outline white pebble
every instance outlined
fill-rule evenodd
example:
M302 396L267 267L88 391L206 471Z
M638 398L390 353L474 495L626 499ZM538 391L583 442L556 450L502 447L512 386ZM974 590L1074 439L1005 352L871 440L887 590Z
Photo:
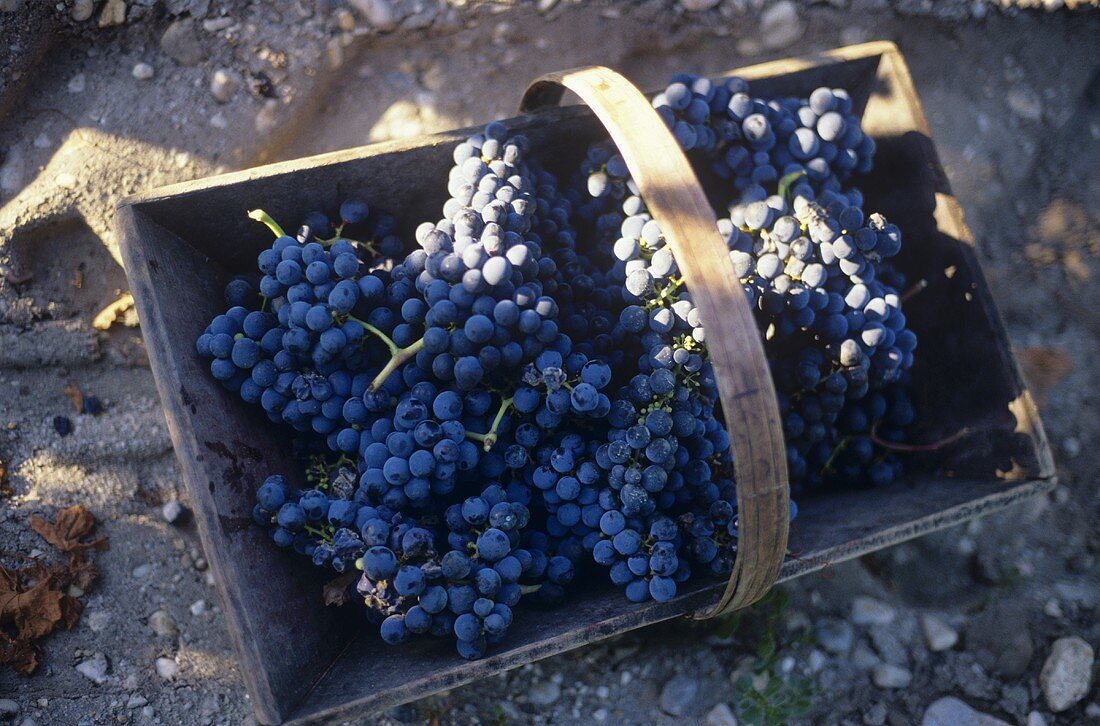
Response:
M205 600L200 599L190 605L190 611L193 616L198 616L206 612L207 606Z
M862 596L857 596L852 603L851 619L854 624L863 626L874 625L885 625L893 622L896 616L896 610L891 606L873 598Z
M172 499L163 505L161 512L165 520L170 523L175 523L184 512L184 507L178 500Z
M908 686L912 679L912 674L906 669L890 664L881 663L875 666L872 670L872 679L876 686L883 688L904 688Z
M154 69L150 64L143 62L139 62L133 66L132 74L135 79L142 80L146 80L151 79L154 75Z
M152 569L151 564L145 563L134 568L131 575L136 579L141 579L147 576L151 573Z
M178 674L179 668L178 664L174 659L165 657L156 658L155 665L155 669L157 673L162 679L169 680L173 679Z
M67 87L69 92L75 94L82 93L86 88L86 76L82 73L78 73L70 80Z

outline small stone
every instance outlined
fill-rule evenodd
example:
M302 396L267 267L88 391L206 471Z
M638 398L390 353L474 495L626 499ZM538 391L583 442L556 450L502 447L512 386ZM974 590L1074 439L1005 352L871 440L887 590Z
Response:
M821 651L815 648L810 653L807 660L807 664L811 673L816 673L822 670L827 663L827 656Z
M26 174L26 162L22 144L13 144L8 149L7 155L0 167L0 192L13 195L19 192L23 187Z
M102 632L110 622L111 616L109 612L105 610L97 610L85 613L81 620L86 623L91 628L93 632Z
M1063 452L1070 458L1075 458L1081 453L1081 442L1075 437L1070 436L1063 440L1062 445Z
M759 35L766 49L776 50L785 48L793 44L801 37L805 30L805 24L799 19L797 6L793 0L779 0L766 8L761 15Z
M225 103L229 101L236 92L239 86L239 82L236 76L231 72L225 69L216 69L211 77L210 86L210 92L219 103Z
M151 564L145 563L133 569L132 576L136 579L141 579L147 577L151 573L152 569Z
M559 0L537 0L536 8L539 13L548 13L558 4Z
M912 674L908 669L890 664L882 663L875 666L872 670L872 680L877 687L884 688L904 688L908 686L912 679Z
M1011 726L1002 720L975 710L959 699L954 697L943 697L932 703L925 712L921 722L922 726Z
M195 21L189 17L172 22L161 36L160 44L162 49L167 55L183 65L190 66L198 65L207 56L201 38L197 31Z
M215 33L228 28L234 25L235 21L232 17L226 16L224 17L212 18L203 20L202 24L203 30L209 33Z
M852 602L851 620L854 624L862 626L891 624L896 616L896 611L892 606L870 597L858 596Z
M49 136L44 131L36 136L33 142L33 147L40 149L46 149L53 145Z
M1028 713L1027 722L1027 726L1047 726L1046 719L1037 711L1032 711Z
M719 702L707 713L705 721L706 726L737 726L738 722L730 708L726 703Z
M818 623L815 632L817 640L823 648L831 653L839 655L847 654L851 648L854 638L854 634L851 624L846 621L837 619L827 619Z
M541 706L547 706L556 702L560 697L560 686L552 680L546 680L533 683L528 692L528 699L530 703Z
M1039 680L1047 703L1051 710L1057 713L1067 710L1085 697L1089 690L1094 656L1093 647L1076 635L1056 640L1042 669Z
M689 12L699 12L709 10L715 7L719 4L720 0L681 0L681 5Z
M593 720L599 723L605 722L610 714L607 709L601 707L593 712L592 716Z
M1013 678L1021 675L1026 671L1034 651L1026 616L1021 607L1005 602L994 602L973 619L967 629L966 648L987 671Z
M206 612L207 606L205 600L200 599L190 605L189 609L192 615L196 617Z
M850 658L850 663L859 670L868 670L873 668L881 663L881 659L863 642L859 642L856 646Z
M596 696L602 700L606 700L610 695L610 690L606 685L602 685L596 688Z
M20 707L18 703L10 699L0 699L0 720L9 720L14 718L20 711Z
M84 22L91 18L95 9L95 4L94 0L76 0L73 5L71 12L72 19L77 22Z
M1047 600L1044 606L1044 614L1053 618L1060 619L1064 617L1064 613L1060 604L1057 599L1052 598Z
M866 726L884 726L887 716L887 710L885 704L881 702L876 702L863 713L863 721Z
M145 697L140 694L134 693L136 694L131 695L125 706L129 709L138 708L146 705L148 701Z
M155 665L156 672L162 679L169 680L173 679L178 674L179 668L178 664L174 659L165 657L156 658Z
M147 80L153 78L154 74L154 69L150 64L143 62L139 62L133 66L132 75L135 79L142 80Z
M278 102L274 99L269 99L257 114L254 120L254 125L257 132L263 134L272 131L278 123Z
M124 24L126 20L127 7L125 0L107 0L100 13L98 24L100 28L115 26Z
M155 716L155 711L153 707L147 704L146 706L142 708L142 715L147 719L151 719Z
M82 73L78 73L71 78L67 85L68 90L70 93L77 94L84 92L87 84L85 75Z
M209 122L210 126L217 129L225 129L228 124L227 120L221 112L218 112L209 118Z
M698 688L698 681L686 675L677 675L665 683L659 698L659 704L662 711L673 716L683 716L694 701Z
M161 512L165 520L170 523L175 523L183 514L185 509L181 503L176 499L172 499L163 505Z
M1085 715L1090 719L1100 719L1100 703L1089 703L1085 709Z
M842 29L839 34L839 38L841 45L853 45L862 43L867 40L867 32L864 28L857 26L849 26Z
M350 0L349 4L364 17L372 28L384 32L392 30L397 26L397 18L392 3L388 0Z
M1020 117L1026 120L1035 122L1041 120L1043 108L1039 96L1032 89L1025 87L1015 87L1008 92L1006 99L1009 108Z
M75 667L76 671L98 685L102 684L107 681L108 665L105 655L101 653L95 653L92 658L84 660Z
M958 642L959 636L958 632L945 622L934 615L925 614L921 618L921 624L926 643L929 649L934 652L938 652L950 649Z
M174 638L179 635L179 630L176 622L167 611L162 609L154 612L147 620L148 625L159 637Z

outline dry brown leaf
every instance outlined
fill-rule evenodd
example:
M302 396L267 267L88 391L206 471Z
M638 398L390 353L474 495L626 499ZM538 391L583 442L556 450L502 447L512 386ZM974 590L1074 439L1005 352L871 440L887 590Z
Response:
M13 491L8 480L8 475L6 462L0 457L0 497L9 497L12 495Z
M59 623L67 630L71 630L78 620L83 610L84 604L75 597L65 594L60 601L60 607L61 615Z
M32 643L24 640L14 640L0 631L0 664L10 665L18 674L26 676L32 674L37 667L37 653Z
M1031 386L1035 397L1040 400L1045 393L1063 380L1073 368L1073 361L1062 349L1048 346L1035 346L1019 349L1018 354L1024 374Z
M0 592L0 625L8 626L15 634L17 640L36 640L51 632L62 618L61 603L64 594L51 588L52 583L47 579L42 580L26 591L12 591Z
M134 307L134 299L131 293L126 292L113 302L108 305L95 316L92 323L93 328L100 330L108 330L114 322L116 322L121 315Z
M324 602L326 606L341 606L345 604L349 601L348 587L355 580L358 573L353 571L342 574L325 583L323 590Z
M79 504L60 511L54 524L35 515L31 517L30 522L32 528L51 544L63 553L78 552L93 548L102 550L107 548L106 537L101 537L90 542L81 542L80 539L91 533L95 525L94 518L86 508Z
M85 559L81 551L70 556L67 572L67 578L69 582L84 591L88 591L98 578L99 574L98 567L92 562Z
M70 379L68 384L63 391L72 404L77 413L82 413L84 405L84 397L83 393L74 379Z

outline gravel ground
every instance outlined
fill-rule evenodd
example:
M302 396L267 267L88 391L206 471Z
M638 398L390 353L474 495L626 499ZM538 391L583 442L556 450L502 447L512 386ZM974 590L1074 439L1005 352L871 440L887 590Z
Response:
M672 69L714 70L871 39L893 39L906 55L955 193L965 208L997 301L1039 401L1063 482L1050 498L876 554L779 588L787 605L760 608L742 624L664 625L551 659L362 722L732 723L769 679L754 670L752 652L769 633L781 642L770 678L814 701L805 723L1070 724L1100 721L1100 691L1090 687L1092 646L1100 646L1100 517L1097 397L1100 294L1093 285L1100 268L1100 16L1081 3L885 2L654 2L584 6L547 0L532 4L300 0L275 6L232 0L88 0L49 4L0 2L0 153L0 384L0 452L14 493L0 503L0 551L29 553L44 546L27 519L79 502L92 509L112 547L96 557L104 573L75 628L44 640L43 666L29 679L0 671L0 719L24 724L241 723L252 719L196 532L186 515L170 524L162 507L185 497L137 327L92 330L91 317L126 288L112 232L113 205L126 193L221 170L488 120L511 113L527 81L542 72L595 61L620 68L643 86L657 85ZM74 414L63 389L72 382L106 403L103 415ZM51 421L69 415L74 433L60 438Z

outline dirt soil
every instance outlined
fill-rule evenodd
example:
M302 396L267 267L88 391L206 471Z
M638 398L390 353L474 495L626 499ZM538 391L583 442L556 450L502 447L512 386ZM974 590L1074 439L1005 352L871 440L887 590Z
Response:
M133 313L104 333L90 327L95 313L127 290L112 227L115 203L127 193L225 170L510 116L527 82L543 72L589 63L617 67L644 88L659 85L674 70L711 72L869 39L892 39L906 56L954 191L964 207L998 305L1038 399L1062 482L1052 496L783 585L788 604L777 619L756 618L746 627L663 625L573 652L388 713L363 715L361 723L735 723L747 691L735 682L748 673L751 693L765 693L768 677L753 672L751 646L771 632L782 642L772 677L806 684L814 705L801 723L1100 724L1100 689L1095 687L1058 714L1039 676L1057 638L1076 636L1100 648L1100 414L1100 287L1100 13L1043 2L1051 12L966 2L759 2L497 3L306 0L274 4L226 0L81 0L47 4L0 1L0 240L0 454L13 493L0 501L0 559L49 549L28 526L29 517L80 502L93 512L111 548L95 556L103 572L76 627L43 640L42 667L30 678L0 670L0 719L25 724L251 724L252 718L195 527L185 515L169 523L163 505L186 498ZM63 390L72 383L105 403L103 414L76 413ZM70 418L74 432L62 438L54 426L57 415Z

